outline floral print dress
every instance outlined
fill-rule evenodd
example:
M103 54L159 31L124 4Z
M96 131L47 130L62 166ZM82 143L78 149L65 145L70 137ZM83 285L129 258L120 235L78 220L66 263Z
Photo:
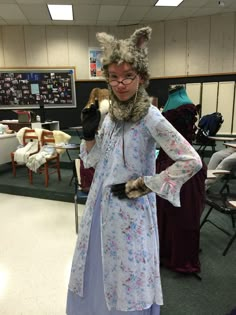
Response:
M148 114L137 123L125 122L113 122L107 114L92 150L87 155L84 144L81 145L81 157L86 167L95 167L95 172L93 182L89 194L81 224L73 260L69 288L69 294L78 295L82 300L87 298L85 288L89 260L94 259L90 241L92 224L96 215L95 210L99 209L98 219L99 229L100 255L102 264L101 268L103 288L96 288L103 292L108 314L120 314L120 312L127 312L124 314L155 314L153 313L144 313L154 305L163 305L159 266L159 246L156 213L156 194L168 200L175 206L180 206L179 194L181 186L201 168L201 159L191 146L173 127L161 114L157 108L151 105ZM144 177L145 184L154 192L135 199L118 199L111 194L111 185L126 182L131 179L135 179L140 176ZM159 174L155 174L155 153L157 144L161 146L172 159L177 162ZM86 315L85 311L80 314L78 305L78 313L67 312L70 315ZM106 315L99 311L100 302L98 301L97 315ZM93 287L95 296L97 290Z

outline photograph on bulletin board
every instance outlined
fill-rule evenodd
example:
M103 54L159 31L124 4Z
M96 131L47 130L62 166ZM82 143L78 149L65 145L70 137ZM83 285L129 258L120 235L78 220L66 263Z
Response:
M97 48L89 48L89 69L90 77L91 79L96 78L102 78L102 65L100 60L101 56L101 49Z
M76 107L75 90L75 73L74 69L48 69L0 69L0 109L36 108L43 104L45 108L61 108Z

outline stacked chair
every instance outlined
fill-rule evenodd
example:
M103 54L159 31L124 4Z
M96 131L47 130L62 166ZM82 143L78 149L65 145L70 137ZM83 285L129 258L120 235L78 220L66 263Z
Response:
M24 128L22 135L22 139L21 144L22 142L21 148L26 151L27 147L27 145L29 149L29 144L35 143L36 142L37 144L34 151L32 149L30 154L30 148L28 151L28 157L40 151L40 143L37 135L34 129ZM25 167L27 161L22 161L22 163L16 162L16 151L12 152L11 153L11 160L13 176L16 177L16 171L17 167L24 165ZM29 173L29 169L27 167L27 169Z
M223 203L224 204L221 204L216 200L210 197L206 197L206 203L209 207L209 208L206 214L201 223L200 228L202 228L207 222L211 224L228 236L229 236L225 249L223 251L222 255L225 256L236 238L235 221L236 209L235 205L234 207L231 202L226 199ZM232 227L229 232L229 230L221 226L216 222L209 218L212 211L215 211L228 216L231 218L232 226Z
M37 171L37 173L42 174L44 174L45 186L46 187L48 187L49 181L49 175L55 173L57 173L58 178L59 182L61 180L60 165L60 156L58 152L56 151L55 146L55 139L52 131L44 130L42 131L41 140L41 149L45 146L50 146L55 149L54 154L49 156L49 157L44 158L46 159L45 163L40 166ZM30 182L32 185L33 181L33 171L29 169L29 174Z
M18 131L21 136L22 147L11 153L11 159L13 176L16 176L16 169L18 166L22 166L22 164L27 167L29 180L30 184L34 183L33 182L33 172L31 168L29 168L29 161L37 157L40 158L40 154L45 147L51 148L53 153L48 155L44 156L43 162L38 168L35 172L39 174L44 174L44 182L46 187L48 187L50 174L57 173L58 178L59 182L61 180L60 165L60 154L57 152L55 142L53 131L45 130L40 130L40 133L37 133L35 129L23 128L22 127L22 131ZM19 152L22 152L22 159L24 163L17 162L17 156L19 156ZM31 145L37 143L35 146L29 146ZM32 147L35 149L33 151ZM28 147L30 149L27 151Z

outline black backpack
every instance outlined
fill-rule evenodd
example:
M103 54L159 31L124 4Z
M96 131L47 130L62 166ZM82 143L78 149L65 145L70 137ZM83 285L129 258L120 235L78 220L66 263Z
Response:
M208 136L215 136L216 134L219 130L223 122L224 122L223 117L220 112L214 112L214 113L203 116L200 120L198 124L198 129L196 135L196 141L197 143L201 143L203 144L208 142L209 141Z

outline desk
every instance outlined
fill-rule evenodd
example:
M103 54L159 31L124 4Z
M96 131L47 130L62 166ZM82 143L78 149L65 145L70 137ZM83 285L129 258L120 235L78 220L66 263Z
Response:
M67 144L59 144L55 146L57 148L55 149L60 149L65 150L70 161L73 162L73 161L69 153L70 150L79 150L80 148L80 144L69 143Z
M223 142L230 141L236 141L236 138L228 137L222 137L212 136L208 136L208 139L212 140L221 141L225 141Z
M236 144L234 143L224 143L225 146L235 148L236 150Z
M207 179L216 179L216 175L213 174L213 170L207 170Z
M214 179L218 176L216 175L225 175L230 174L230 171L228 170L207 170L207 179Z
M236 208L236 201L231 201L233 200L227 202L229 203L229 204L235 208Z

